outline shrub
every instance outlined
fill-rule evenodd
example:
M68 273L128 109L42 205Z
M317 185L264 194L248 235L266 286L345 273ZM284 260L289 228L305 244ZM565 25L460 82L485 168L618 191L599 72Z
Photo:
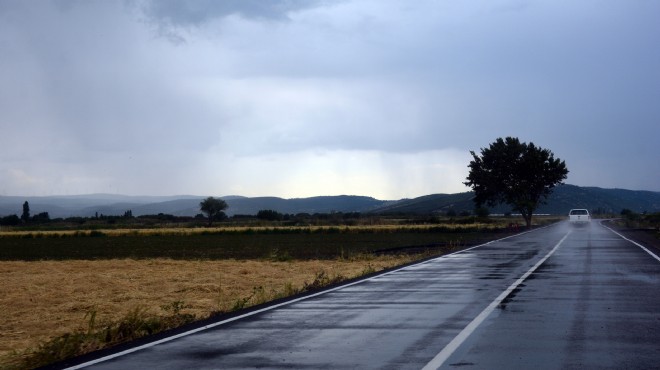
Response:
M319 290L329 285L341 282L341 281L345 280L345 277L341 275L337 275L331 278L324 270L320 270L316 275L313 281L310 283L305 282L302 289L303 292L307 292L312 291Z
M20 219L17 215L13 214L15 215L11 215L0 218L0 225L5 226L15 226L20 224Z

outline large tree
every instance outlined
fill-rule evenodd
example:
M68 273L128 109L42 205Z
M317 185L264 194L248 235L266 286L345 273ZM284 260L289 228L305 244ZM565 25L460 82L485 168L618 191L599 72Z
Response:
M506 139L499 138L487 148L481 148L481 155L477 155L474 151L470 152L473 158L469 165L469 174L464 184L472 188L475 193L474 201L478 207L486 204L492 207L498 204L505 203L510 205L513 211L520 212L525 220L527 227L531 227L532 214L539 204L542 204L555 186L562 183L567 176L568 172L564 161L555 158L550 150L538 147L531 143L520 142L518 138L507 137Z
M200 202L200 208L202 212L206 214L209 222L209 226L211 226L213 220L219 216L222 212L224 210L228 207L227 203L221 199L217 199L213 197L209 197Z

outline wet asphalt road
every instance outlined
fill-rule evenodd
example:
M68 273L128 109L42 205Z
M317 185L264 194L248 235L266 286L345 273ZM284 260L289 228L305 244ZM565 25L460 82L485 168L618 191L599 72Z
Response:
M90 369L148 369L308 368L399 369L443 368L507 369L658 368L660 364L660 260L593 221L590 227L571 228L566 222L409 267L319 295L291 303L127 354L85 366Z

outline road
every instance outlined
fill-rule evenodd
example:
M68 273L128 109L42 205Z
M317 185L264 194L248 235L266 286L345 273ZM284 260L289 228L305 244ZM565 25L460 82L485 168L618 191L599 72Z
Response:
M216 368L413 369L431 368L507 369L658 368L660 364L660 259L593 221L591 226L575 228L563 223L540 229L412 266L314 296L292 302L165 341L76 366L92 369L212 369Z

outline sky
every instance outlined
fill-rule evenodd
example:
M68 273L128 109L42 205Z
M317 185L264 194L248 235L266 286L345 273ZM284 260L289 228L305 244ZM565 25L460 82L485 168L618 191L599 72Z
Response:
M660 1L648 0L419 0L271 0L152 0L59 0L47 1L0 0L0 195L64 195L102 193L134 195L225 195L297 197L349 194L395 199L464 191L471 150L478 152L500 137L512 136L552 151L570 169L566 183L583 186L660 191L660 21Z

